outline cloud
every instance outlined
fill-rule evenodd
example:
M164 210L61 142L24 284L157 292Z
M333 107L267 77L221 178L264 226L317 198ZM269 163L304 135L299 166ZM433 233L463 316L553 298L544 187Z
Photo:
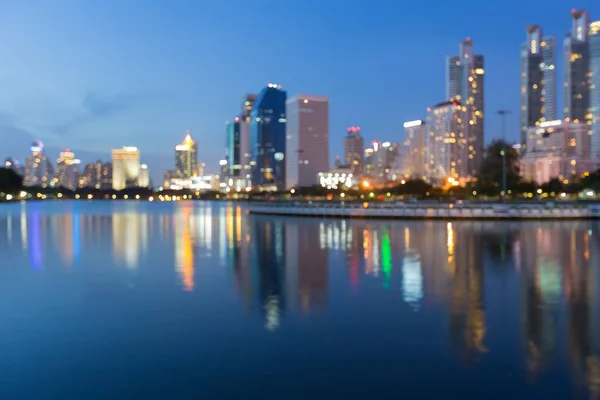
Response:
M0 141L3 143L2 148L2 153L0 157L19 156L23 153L23 149L29 148L35 137L30 131L16 123L14 119L8 114L0 112Z
M81 102L82 112L74 116L63 123L55 125L51 130L57 134L63 136L72 132L77 128L96 121L109 118L117 114L138 104L144 98L142 95L130 94L122 94L110 96L102 96L92 92L88 92L83 98Z

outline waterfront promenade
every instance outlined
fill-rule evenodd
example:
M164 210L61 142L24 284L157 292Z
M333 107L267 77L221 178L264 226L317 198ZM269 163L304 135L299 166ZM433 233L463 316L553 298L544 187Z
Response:
M586 219L600 219L600 203L578 203L574 202L554 203L475 203L471 204L426 202L420 203L351 203L295 202L275 202L267 204L256 203L249 205L249 214L309 217L399 219L441 219L490 220L563 220Z

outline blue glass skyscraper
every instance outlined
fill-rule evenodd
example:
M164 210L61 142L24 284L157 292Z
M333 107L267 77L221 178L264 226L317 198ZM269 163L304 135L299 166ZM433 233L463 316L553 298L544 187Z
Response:
M270 84L261 91L250 114L250 142L252 153L252 183L254 187L265 190L285 190L285 168L286 140L286 92L282 90L280 85Z

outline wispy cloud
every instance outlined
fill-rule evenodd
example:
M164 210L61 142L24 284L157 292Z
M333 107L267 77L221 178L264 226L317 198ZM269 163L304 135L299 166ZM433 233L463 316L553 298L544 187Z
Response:
M81 102L81 107L82 111L78 113L66 121L62 123L55 125L51 130L57 134L62 136L67 135L80 127L87 124L112 117L140 103L146 96L139 94L121 94L109 96L103 96L93 92L88 92L83 98Z

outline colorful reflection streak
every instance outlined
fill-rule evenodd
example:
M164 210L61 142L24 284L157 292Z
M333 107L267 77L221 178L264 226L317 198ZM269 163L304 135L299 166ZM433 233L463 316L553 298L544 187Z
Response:
M183 205L178 211L175 217L175 261L176 269L181 279L182 285L185 291L194 291L194 241L192 236L195 231L195 220L191 217L193 213L193 209L191 205Z

